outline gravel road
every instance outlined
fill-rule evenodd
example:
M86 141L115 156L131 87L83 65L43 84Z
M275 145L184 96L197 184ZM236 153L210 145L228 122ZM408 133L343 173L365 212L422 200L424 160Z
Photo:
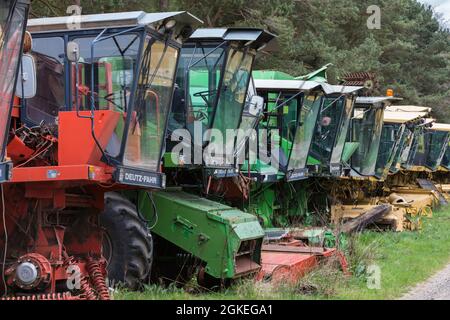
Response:
M441 271L437 273L425 282L421 283L411 290L411 291L401 298L401 300L450 300L450 263L446 268Z

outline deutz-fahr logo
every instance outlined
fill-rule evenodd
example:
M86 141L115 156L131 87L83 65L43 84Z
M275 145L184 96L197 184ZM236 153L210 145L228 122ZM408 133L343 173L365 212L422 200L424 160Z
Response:
M139 174L129 173L125 173L125 175L124 180L127 181L139 183L148 184L156 184L158 181L158 179L154 176L143 175Z
M160 187L161 182L161 176L157 174L149 173L144 171L125 168L122 168L118 170L117 180L122 183L127 184L143 186L154 187Z

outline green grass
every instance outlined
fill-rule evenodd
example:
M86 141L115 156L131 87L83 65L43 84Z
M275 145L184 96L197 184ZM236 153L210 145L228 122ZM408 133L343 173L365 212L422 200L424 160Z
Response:
M450 209L435 213L433 218L425 221L422 231L397 233L389 232L365 232L351 240L351 252L350 262L354 275L347 278L335 269L328 266L323 266L303 279L296 286L274 287L269 284L254 283L248 280L232 287L220 293L208 293L194 294L181 289L173 288L163 288L156 286L149 287L142 293L119 291L114 294L114 299L189 299L201 300L210 299L248 299L252 300L261 299L388 299L395 299L400 297L411 289L414 285L427 279L450 262ZM379 266L381 273L381 287L379 290L367 288L367 276L364 271L366 266L371 264Z

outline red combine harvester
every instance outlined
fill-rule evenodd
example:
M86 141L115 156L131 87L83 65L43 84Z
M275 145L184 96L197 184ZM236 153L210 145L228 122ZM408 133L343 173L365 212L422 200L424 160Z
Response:
M23 76L23 87L35 87L35 94L23 97L13 109L6 156L13 162L12 178L2 186L3 216L0 234L2 269L1 294L6 299L36 300L45 299L109 299L109 294L106 282L106 262L102 253L102 229L99 224L99 217L104 208L106 192L130 188L160 189L165 187L165 178L161 171L160 159L163 151L167 120L174 87L175 72L182 43L201 21L186 12L144 13L139 12L82 16L79 25L75 28L66 17L29 20L28 29L33 35L33 50L28 54L37 66L37 83L33 86L33 79ZM23 75L33 72L23 67ZM146 224L136 216L137 223Z

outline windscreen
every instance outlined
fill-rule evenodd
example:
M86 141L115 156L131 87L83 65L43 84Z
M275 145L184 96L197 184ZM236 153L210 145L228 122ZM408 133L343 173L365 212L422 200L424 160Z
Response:
M450 170L450 142L449 142L445 151L441 164L444 167Z
M353 112L354 102L354 98L348 96L345 100L345 106L343 106L342 115L342 119L336 133L337 138L336 139L334 147L331 156L330 164L336 164L341 162L342 156L344 149L350 123Z
M309 95L305 97L301 110L298 128L296 129L292 149L289 160L288 171L293 171L306 168L306 165L308 156L313 138L319 112L323 103L323 94L318 94L316 95Z
M426 134L424 136L425 161L424 165L434 171L438 168L441 163L442 157L443 157L447 147L449 138L449 133L446 131L439 131L431 130ZM419 157L420 152L416 153L416 157Z
M375 174L375 169L378 153L381 134L383 126L383 120L384 110L381 108L375 108L371 106L367 106L366 108L355 108L354 116L352 126L352 142L357 143L358 147L356 151L352 156L351 161L352 168L360 174L366 176L371 176Z
M0 0L0 138L1 148L0 160L4 159L4 150L5 136L8 130L9 124L9 116L13 98L18 70L18 66L22 51L22 41L25 28L28 9L27 5L21 4L15 4L17 1L7 0Z
M221 86L217 106L212 125L212 129L216 130L221 133L224 143L224 151L227 158L227 163L233 163L235 139L233 133L238 129L244 109L251 73L254 58L253 54L232 48L230 48L228 54L227 61Z
M112 157L120 156L125 127L126 117L128 113L131 94L135 80L135 70L138 63L139 49L142 42L141 33L122 34L112 35L94 44L94 53L92 57L91 48L95 36L73 38L71 40L78 44L81 58L79 64L71 63L72 88L71 89L73 110L77 104L80 110L91 110L93 102L95 110L110 110L121 114L116 119L115 129L106 149L107 154ZM58 61L53 53L53 49L44 49L43 53L49 61L55 61L48 69ZM45 110L45 105L49 105L48 99L39 104L40 110ZM58 81L52 81L52 91L56 91ZM61 108L59 104L54 104L56 109L53 113L57 115ZM58 70L64 69L63 61L60 61ZM63 96L63 86L61 86L58 95ZM60 77L62 83L63 72L61 71ZM93 89L91 82L94 78Z
M413 137L413 131L412 131L408 128L406 128L403 132L402 136L399 140L399 145L396 151L391 165L390 170L393 173L397 173L399 170L399 164L401 164L404 157L404 153L408 151L409 145L408 146L410 140L411 141Z
M405 131L405 126L400 124L385 124L382 130L379 149L376 165L375 175L380 178L384 178L387 173L393 162L397 152L400 146L400 141L402 138Z
M270 144L274 143L278 147L271 149L272 161L272 165L277 166L283 171L287 170L290 155L292 151L297 129L304 124L301 119L302 115L302 107L304 99L304 92L299 93L271 91L264 93L265 97L266 105L264 117L259 126L259 138L262 143L269 145L268 138L264 130L270 135Z
M342 96L334 97L326 97L320 112L314 136L310 154L308 164L320 164L326 166L332 163L335 164L339 164L340 162L347 134L351 113L353 109L353 99Z
M137 88L135 99L134 109L131 115L131 121L129 126L124 159L124 165L143 169L158 172L160 167L162 148L164 141L167 120L171 105L179 49L173 47L162 41L156 41L151 37L147 35L143 51L141 64L137 80Z
M243 155L241 153L245 151L245 144L250 138L260 119L263 110L264 104L264 98L257 96L256 88L255 88L253 80L251 78L249 87L247 92L245 104L239 129L236 140L236 155L241 156Z
M406 161L404 161L402 165L407 169L414 165L416 157L416 155L419 150L419 145L422 143L423 146L424 133L425 134L424 129L419 129L417 130L416 130L408 148L406 149L404 154Z
M187 128L193 136L194 133L194 122L200 122L204 132L207 129L211 126L218 94L220 82L223 70L225 64L226 48L211 44L202 44L200 43L196 45L184 46L181 50L180 60L178 64L175 89L172 106L172 110L169 121L169 130L173 131L177 129Z

